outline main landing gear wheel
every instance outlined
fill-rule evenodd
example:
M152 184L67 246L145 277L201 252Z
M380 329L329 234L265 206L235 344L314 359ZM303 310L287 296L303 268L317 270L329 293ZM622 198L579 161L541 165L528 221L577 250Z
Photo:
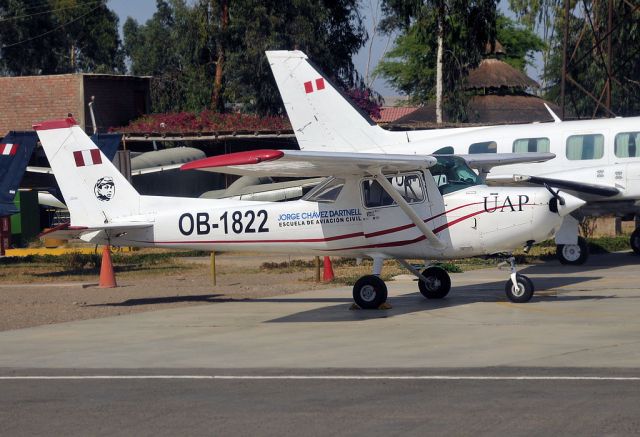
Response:
M556 253L561 264L570 265L581 265L585 263L589 255L588 242L582 237L578 237L578 244L574 245L557 245Z
M636 254L640 255L640 228L636 229L635 229L631 235L630 240L630 244L632 249Z
M518 303L525 303L531 300L534 292L534 288L533 283L527 276L520 274L516 274L516 279L517 287L515 287L511 279L508 280L505 285L505 290L507 297L511 302Z
M355 284L353 288L353 297L355 302L360 308L367 309L376 309L386 302L387 298L387 288L385 282L377 276L373 275L368 275L360 278Z
M427 267L421 274L426 278L426 282L421 279L418 280L418 285L420 293L427 299L440 299L445 297L451 289L451 280L449 275L442 267Z

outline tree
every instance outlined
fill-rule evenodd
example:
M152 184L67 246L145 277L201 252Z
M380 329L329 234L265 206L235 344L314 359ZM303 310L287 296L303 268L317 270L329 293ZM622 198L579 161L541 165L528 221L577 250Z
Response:
M470 69L476 67L481 60L488 43L493 43L496 35L496 0L477 0L465 2L454 0L415 1L387 0L383 4L384 18L381 23L381 29L387 32L396 29L400 30L400 35L396 41L396 45L379 65L379 72L385 77L399 90L408 94L415 103L424 103L434 96L434 90L438 85L436 78L438 60L442 59L442 87L444 95L444 108L451 120L464 121L467 117L463 82Z
M0 16L5 17L0 28L0 62L4 73L17 75L30 74L51 74L77 72L123 72L125 68L118 31L118 17L106 7L106 1L74 0L23 0L0 0Z
M164 105L156 106L160 99L154 99L154 110L183 110L222 109L221 98L225 104L238 104L246 111L256 111L262 114L282 113L281 100L264 54L264 50L301 48L342 86L349 87L363 85L350 59L366 41L367 35L357 10L358 0L337 0L284 2L276 0L257 2L247 0L227 1L199 0L188 4L181 0L158 0L158 11L144 26L130 20L124 25L125 46L134 74L171 75L175 76L173 105L168 104L168 98L163 99ZM176 56L167 66L153 53L161 53L161 45ZM160 41L152 35L160 31L164 37Z
M527 65L533 65L533 53L543 51L546 47L543 40L536 34L528 28L519 26L511 19L501 14L498 14L497 21L497 40L501 43L505 50L505 54L501 59L520 71L524 71Z
M640 11L633 5L624 1L614 1L612 5L613 13L611 17L611 57L607 57L608 9L608 1L586 1L572 9L569 18L569 29L566 51L568 55L567 68L566 101L574 116L581 118L591 118L597 116L630 116L640 114L640 49ZM563 43L561 34L556 34L552 42L552 49L547 68L548 98L559 101L562 75L562 61ZM607 91L610 86L611 106L610 110L605 109ZM564 26L564 15L559 15L556 20L559 29Z

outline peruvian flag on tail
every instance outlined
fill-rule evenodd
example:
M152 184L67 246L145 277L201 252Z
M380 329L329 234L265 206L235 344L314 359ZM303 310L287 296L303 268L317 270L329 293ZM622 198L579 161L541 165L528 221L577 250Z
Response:
M73 152L73 154L76 166L77 167L87 166L101 164L102 162L101 157L100 150L96 148L97 149L91 149Z
M18 144L14 144L8 143L6 144L0 144L0 155L10 155L12 156L16 154L18 148Z

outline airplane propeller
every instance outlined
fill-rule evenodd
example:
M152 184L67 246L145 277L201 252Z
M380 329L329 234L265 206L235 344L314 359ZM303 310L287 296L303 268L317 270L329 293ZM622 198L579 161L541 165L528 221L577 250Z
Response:
M559 210L558 205L564 206L565 204L565 199L561 196L559 194L559 189L555 191L546 183L543 183L544 187L551 193L556 202L553 206L550 202L550 206L549 204L551 210L559 214Z

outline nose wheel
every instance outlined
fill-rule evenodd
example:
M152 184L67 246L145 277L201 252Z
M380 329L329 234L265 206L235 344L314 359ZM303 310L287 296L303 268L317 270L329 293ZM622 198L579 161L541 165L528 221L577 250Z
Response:
M514 256L510 256L508 259L511 271L510 278L505 284L505 292L508 299L514 303L525 303L530 301L534 293L534 286L532 281L526 276L516 272L516 265Z
M631 235L630 240L630 245L635 254L640 255L640 228L636 228Z

